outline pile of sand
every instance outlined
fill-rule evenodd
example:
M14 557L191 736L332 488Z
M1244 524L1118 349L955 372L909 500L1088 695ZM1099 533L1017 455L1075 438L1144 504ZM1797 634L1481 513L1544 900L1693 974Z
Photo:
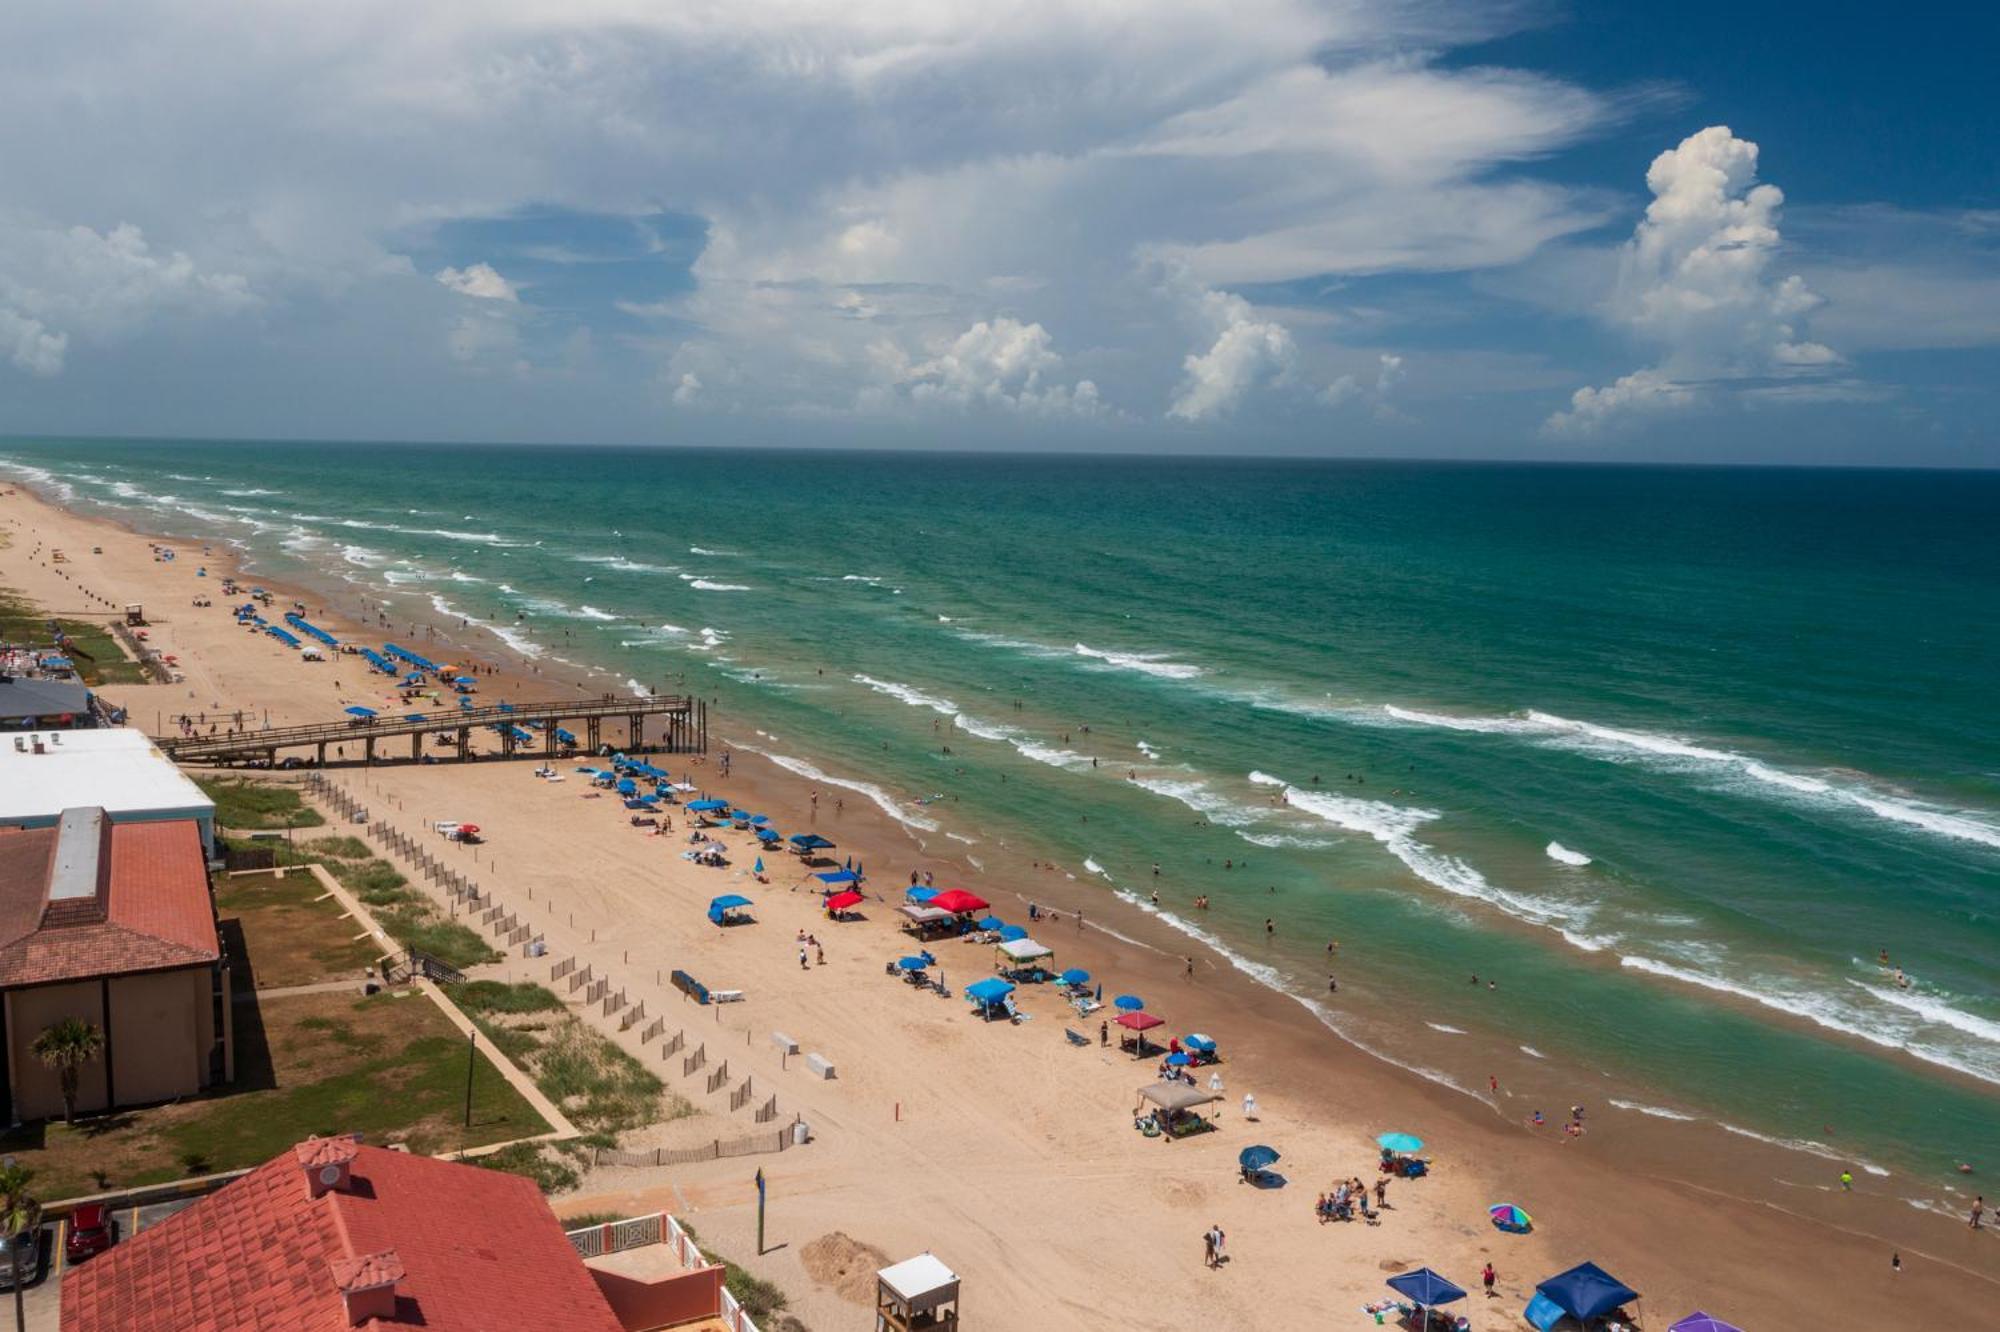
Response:
M871 1305L876 1292L876 1272L891 1264L888 1255L880 1249L856 1240L842 1232L835 1231L810 1241L802 1247L800 1254L802 1264L807 1272L816 1282L830 1287L843 1299L862 1305Z

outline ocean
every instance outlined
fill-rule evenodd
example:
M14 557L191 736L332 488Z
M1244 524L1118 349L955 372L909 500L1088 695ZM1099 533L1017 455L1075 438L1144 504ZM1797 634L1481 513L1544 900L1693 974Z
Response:
M1494 1076L1563 1108L1571 1098L1730 1128L1902 1176L1914 1196L1947 1185L1959 1160L2000 1168L2000 667L2000 473L1604 467L1038 456L46 440L0 443L3 473L150 529L227 539L272 576L340 577L401 615L463 619L528 654L604 674L605 688L691 688L715 697L719 734L893 815L932 845L989 865L1044 859L1188 932L1360 1045L1476 1096Z

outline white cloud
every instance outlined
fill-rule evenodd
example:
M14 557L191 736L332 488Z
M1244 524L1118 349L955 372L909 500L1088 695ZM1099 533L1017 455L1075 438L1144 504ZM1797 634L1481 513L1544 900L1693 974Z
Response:
M1646 176L1653 199L1623 253L1617 286L1605 313L1612 322L1662 350L1659 364L1626 376L1607 388L1579 390L1568 411L1554 414L1545 425L1554 434L1588 433L1635 413L1653 413L1701 402L1700 384L1789 373L1813 373L1841 362L1834 350L1804 337L1801 322L1822 301L1797 274L1773 280L1767 272L1780 247L1779 214L1784 196L1775 185L1755 183L1759 148L1721 125L1703 129L1654 159Z
M1208 351L1188 354L1183 363L1183 377L1167 410L1169 417L1190 422L1208 421L1229 414L1254 387L1286 379L1298 357L1291 334L1281 323L1256 317L1249 302L1232 293L1209 290L1199 294L1199 305L1204 318L1217 329Z
M53 377L64 369L72 333L101 345L132 336L155 318L235 313L257 304L244 276L203 270L184 252L155 252L138 226L123 222L103 232L85 226L49 227L14 215L0 214L0 341L16 366L38 376Z
M1039 323L1025 324L1008 316L978 321L926 360L912 364L895 343L876 343L875 356L910 402L920 405L940 405L960 409L986 407L1053 416L1093 417L1105 412L1095 384L1086 378L1069 384L1047 382L1062 367L1062 358L1053 349L1053 338Z
M39 321L0 306L0 350L4 350L12 364L21 370L39 377L52 377L61 373L68 341L67 335L50 333Z
M693 405L699 397L703 386L700 377L692 372L686 372L681 374L672 395L672 401L677 406L685 407Z
M475 262L463 268L447 267L435 274L435 280L449 289L469 297L510 302L519 302L517 288L486 262Z
M1691 406L1700 400L1696 389L1671 379L1656 370L1644 369L1625 375L1604 388L1584 387L1573 392L1569 409L1549 417L1545 429L1552 436L1589 436L1612 421L1628 421L1636 415L1661 413Z

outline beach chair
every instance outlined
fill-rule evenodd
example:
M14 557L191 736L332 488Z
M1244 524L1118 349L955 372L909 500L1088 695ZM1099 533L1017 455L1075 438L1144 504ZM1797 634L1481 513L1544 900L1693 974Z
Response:
M1072 1046L1087 1048L1091 1045L1090 1039L1071 1028L1064 1027L1064 1036Z

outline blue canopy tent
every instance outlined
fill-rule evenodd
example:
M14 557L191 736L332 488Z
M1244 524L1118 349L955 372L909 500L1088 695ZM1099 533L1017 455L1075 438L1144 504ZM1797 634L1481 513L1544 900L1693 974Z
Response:
M576 737L565 729L556 727L554 734L559 743L574 746L577 742Z
M965 997L977 1006L980 1016L990 1019L996 1010L1004 1014L1007 1001L1015 988L1011 983L997 977L991 977L975 982L964 990Z
M1028 938L1028 933L1025 927L1017 925L1005 925L997 932L1000 942L1010 942Z
M927 903L937 896L937 889L921 886L913 886L905 891L906 900L911 903L920 905Z
M857 882L859 877L851 871L842 869L834 871L817 873L813 877L823 883L830 885L839 885Z
M392 675L397 674L397 669L394 664L381 654L373 649L362 649L360 655L375 669L383 673Z
M377 715L376 711L368 707L356 705L344 709L348 715L360 718L372 718Z
M708 917L714 924L721 925L731 923L730 913L752 906L750 899L740 895L730 894L716 897L711 902L708 909Z
M1636 1292L1592 1262L1586 1262L1537 1284L1535 1297L1524 1311L1524 1318L1545 1332L1566 1316L1587 1323L1640 1298Z
M629 778L620 778L615 784L614 788L618 794L627 796L636 795L638 788L636 782Z
M330 647L338 647L338 641L334 636L323 629L311 623L302 615L296 612L290 612L284 617L287 622L300 632Z
M794 847L801 851L832 849L836 844L816 833L794 834L789 840Z
M768 828L758 828L754 834L762 843L768 846L781 840L781 836L777 830Z
M1427 1267L1388 1278L1386 1284L1421 1309L1428 1310L1463 1299L1467 1292Z
M725 811L729 809L729 801L716 799L704 799L686 803L686 809L691 812L702 813L718 811Z
M290 633L273 625L265 625L263 631L268 635L283 643L288 647L297 648L301 645L299 639Z
M658 806L656 801L648 797L629 797L624 800L624 807L630 810L637 810L652 813L658 811Z

